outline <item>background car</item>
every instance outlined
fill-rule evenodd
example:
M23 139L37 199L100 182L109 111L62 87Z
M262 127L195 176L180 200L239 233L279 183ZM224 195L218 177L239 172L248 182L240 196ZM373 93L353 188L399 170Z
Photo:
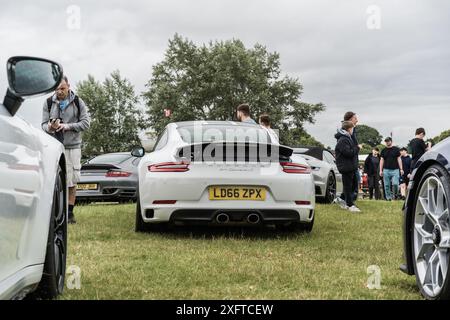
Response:
M222 225L238 224L249 225L275 224L282 228L311 231L313 226L315 204L314 183L310 168L301 156L293 155L290 148L274 144L266 131L257 125L225 121L196 121L170 123L158 139L154 151L144 156L144 149L140 148L133 151L134 155L143 157L139 165L139 188L136 212L136 231L146 231L168 223L178 224L199 223Z
M89 160L82 165L81 170L81 178L77 185L77 201L116 201L123 202L136 200L136 193L138 181L138 176L137 167L141 158L132 156L129 151L119 153L111 153L100 155Z
M313 174L315 185L315 191L318 202L332 203L335 198L343 192L342 176L339 172L337 168L334 155L329 151L320 147L299 147L297 148L293 148L295 154L302 155L310 166Z
M428 299L450 299L449 269L450 247L450 218L449 214L450 206L450 137L435 146L429 151L424 154L414 167L408 189L408 193L403 210L403 231L405 264L400 267L402 271L410 275L415 275L417 284L423 296Z
M22 298L27 294L34 291L35 295L44 298L53 298L63 292L65 276L67 248L67 195L64 147L54 138L29 124L15 115L25 97L48 93L54 90L61 81L63 68L58 64L47 60L29 57L13 57L8 60L7 65L9 87L3 104L0 104L0 299Z

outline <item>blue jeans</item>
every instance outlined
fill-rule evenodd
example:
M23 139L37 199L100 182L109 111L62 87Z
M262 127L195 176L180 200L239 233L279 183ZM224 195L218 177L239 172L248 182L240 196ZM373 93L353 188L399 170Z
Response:
M400 173L399 169L383 169L384 189L385 187L386 200L392 200L393 196L391 190L391 184L392 182L392 187L394 194L394 196L397 195L399 189L399 185Z

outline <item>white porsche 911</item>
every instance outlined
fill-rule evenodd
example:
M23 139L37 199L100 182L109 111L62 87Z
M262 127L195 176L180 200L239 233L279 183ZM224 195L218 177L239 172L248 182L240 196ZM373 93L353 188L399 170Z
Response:
M11 299L22 298L33 290L39 298L54 298L63 291L65 275L67 235L67 195L65 173L64 147L58 141L41 130L33 127L15 114L23 101L22 98L52 92L61 81L62 69L60 65L48 60L28 57L13 57L8 60L7 65L9 87L3 103L0 107L0 299Z
M194 121L186 122L170 123L157 140L153 152L145 154L143 147L132 150L132 155L143 157L139 165L139 182L136 215L136 232L158 229L167 224L178 224L200 223L222 225L276 225L283 229L311 231L314 223L315 195L314 181L310 168L301 156L293 154L293 150L272 141L267 131L258 125L226 121Z

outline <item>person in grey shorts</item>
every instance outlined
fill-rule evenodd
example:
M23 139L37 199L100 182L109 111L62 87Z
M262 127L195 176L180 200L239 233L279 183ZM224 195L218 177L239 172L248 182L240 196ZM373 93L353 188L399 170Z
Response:
M69 223L76 223L75 217L73 212L76 198L76 184L80 180L81 156L82 132L88 129L90 125L90 117L88 109L85 103L70 89L70 85L66 76L64 76L54 95L46 100L43 107L42 128L46 132L55 136L65 147L67 182L69 193Z

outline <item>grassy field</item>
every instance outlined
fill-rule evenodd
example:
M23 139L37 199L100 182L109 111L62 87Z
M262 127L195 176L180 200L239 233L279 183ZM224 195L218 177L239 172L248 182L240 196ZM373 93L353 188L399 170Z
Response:
M398 268L402 260L401 219L401 202L359 201L363 213L358 215L344 211L334 205L318 205L314 229L311 234L282 233L274 230L190 228L178 229L164 233L148 234L138 234L134 232L135 205L101 205L97 204L77 207L77 224L69 227L69 250L68 265L80 266L81 272L81 290L66 290L61 299L420 299L414 279L400 272ZM381 270L381 289L369 290L366 286L369 276L366 269L371 265L377 265Z

